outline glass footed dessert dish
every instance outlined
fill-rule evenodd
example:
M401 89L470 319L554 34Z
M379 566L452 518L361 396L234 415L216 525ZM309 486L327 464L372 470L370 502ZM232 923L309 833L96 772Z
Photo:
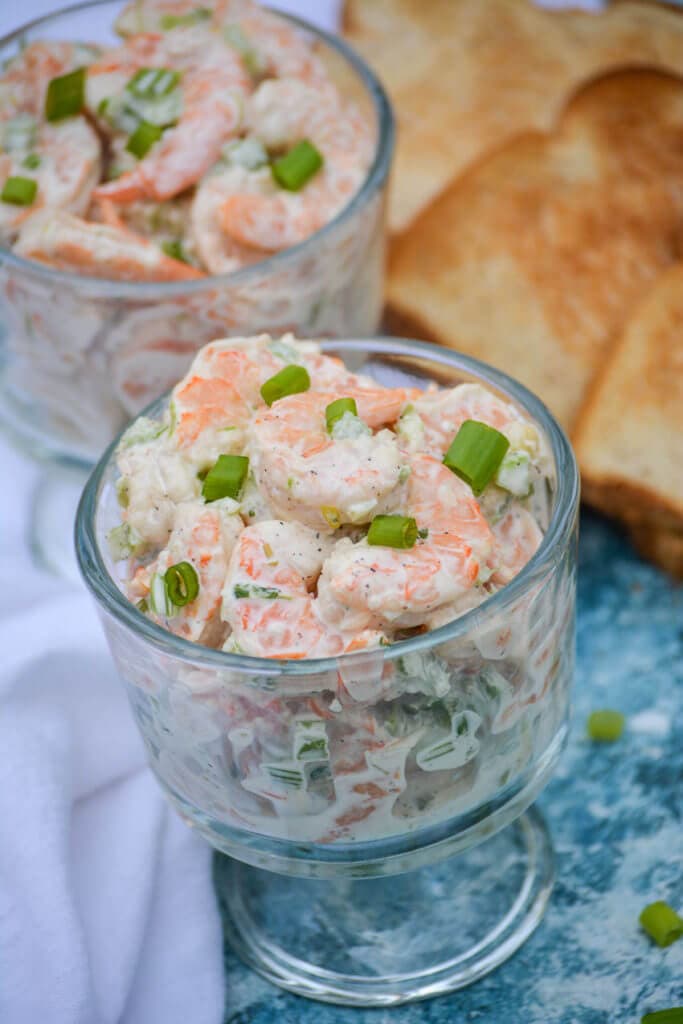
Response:
M110 540L121 525L121 446L115 442L100 460L85 490L77 517L76 542L81 571L98 604L105 630L157 779L182 818L225 855L216 860L216 884L227 913L228 938L241 957L271 981L311 998L354 1005L389 1005L449 992L482 976L513 953L541 920L553 880L552 844L541 815L530 806L549 778L566 739L573 668L578 475L566 437L540 401L508 377L472 359L421 342L380 338L323 342L322 352L339 357L348 369L393 389L453 388L462 383L482 384L530 426L546 454L545 473L517 499L531 509L540 531L535 553L499 586L479 571L479 594L456 614L421 628L387 631L389 639L357 648L345 643L326 657L260 657L244 653L251 636L210 638L192 631L193 621L164 618L154 586L158 563L148 577L149 595L137 608ZM149 432L149 421L179 422L167 396L151 407L137 429ZM510 505L509 492L497 511L488 500L488 519L501 521ZM337 543L356 550L367 542L354 536ZM229 591L238 600L248 596L240 582ZM176 593L193 581L180 573ZM332 588L343 578L333 573Z

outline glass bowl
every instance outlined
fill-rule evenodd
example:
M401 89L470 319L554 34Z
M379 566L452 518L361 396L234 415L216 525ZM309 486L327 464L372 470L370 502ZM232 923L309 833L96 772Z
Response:
M336 337L375 332L382 312L385 196L394 140L393 118L387 97L371 70L344 42L295 17L279 15L312 39L316 51L343 95L354 100L375 127L377 149L363 185L348 205L327 225L300 244L236 272L183 283L141 283L96 279L51 269L0 247L0 423L35 454L91 465L125 421L182 377L196 349L214 337L291 330L303 337L323 334ZM63 9L21 27L0 40L0 62L14 55L22 46L37 39L78 38L93 42L115 43L111 25L122 5L121 0L97 0Z
M310 661L274 661L225 653L188 642L152 623L125 598L105 537L117 520L115 444L101 458L85 489L76 521L76 543L81 572L94 596L155 775L180 815L226 857L217 860L217 882L227 908L231 941L246 960L273 981L307 996L352 1004L383 1005L429 996L468 984L511 954L540 920L552 883L552 846L538 811L524 813L551 775L566 738L573 666L578 477L569 442L546 408L520 384L477 361L426 343L390 338L324 342L323 349L384 384L425 386L430 380L445 386L477 380L519 405L548 439L556 483L548 497L548 525L539 551L509 585L449 625L378 650ZM424 754L424 736L453 746L447 766L435 771ZM148 411L155 417L165 409L166 397Z
M216 337L292 330L300 336L342 336L372 333L378 328L383 303L385 198L394 142L394 121L386 94L368 66L343 41L295 17L276 12L308 36L343 96L352 99L375 127L376 152L363 185L337 217L303 243L233 273L180 283L134 283L84 277L29 261L0 246L0 427L27 453L49 461L30 511L29 543L37 563L67 578L78 578L72 548L72 522L86 473L124 423L183 376L197 348ZM119 43L111 27L123 0L90 0L28 23L0 40L0 63L35 39L81 39L108 44Z

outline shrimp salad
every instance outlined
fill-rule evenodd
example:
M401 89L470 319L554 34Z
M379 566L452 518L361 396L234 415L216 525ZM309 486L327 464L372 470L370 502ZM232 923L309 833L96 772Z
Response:
M554 486L553 461L543 433L520 409L476 382L448 388L385 387L322 352L316 342L263 336L215 341L200 350L186 376L176 385L162 419L138 418L122 437L116 453L119 523L107 533L122 590L146 617L185 640L253 658L298 661L347 655L330 675L275 675L275 684L246 683L243 671L220 673L220 681L188 668L179 689L193 716L212 717L210 772L201 783L189 783L182 752L176 765L167 749L162 776L174 775L176 793L200 785L196 802L231 822L267 833L330 842L396 833L446 814L515 776L557 727L565 706L561 695L542 729L533 725L551 691L564 695L565 672L557 634L567 626L557 605L551 620L531 607L492 627L475 640L451 640L432 650L387 658L386 648L455 620L509 583L537 551L548 524ZM149 745L155 756L179 727L169 710L170 722ZM134 707L147 701L156 684L135 679ZM157 697L139 716L146 732L165 701Z
M374 154L374 129L353 104L342 97L310 41L286 21L246 0L215 0L209 7L184 0L131 0L115 23L122 42L114 47L63 41L33 41L7 63L0 79L0 242L24 257L58 269L114 280L178 281L231 272L305 240L337 215L363 183Z

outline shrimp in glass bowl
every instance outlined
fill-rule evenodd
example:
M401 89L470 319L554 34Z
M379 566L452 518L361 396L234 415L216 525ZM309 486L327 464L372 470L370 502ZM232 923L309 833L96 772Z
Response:
M169 0L88 2L41 18L0 41L0 157L0 425L31 454L73 467L89 467L127 419L180 378L196 350L213 338L292 329L303 335L369 334L378 328L383 298L385 197L393 145L393 121L388 100L372 72L343 41L293 17L263 10L250 0L197 6ZM337 158L320 135L308 140L289 133L282 143L259 138L251 119L252 99L277 82L309 96L319 89L341 116L362 127L354 160L354 188L286 247L263 248L259 239L225 231L225 203L252 194L275 199L282 192L302 205L326 183ZM45 486L40 514L49 530L39 525L32 544L48 564L69 570L70 525L61 530L64 542L51 549L62 498ZM301 142L314 163L301 171L296 150ZM114 23L120 38L114 43L107 27Z
M305 996L359 1005L386 1005L456 989L509 956L539 921L552 883L551 844L541 816L529 807L555 767L567 735L573 654L578 478L569 443L544 406L517 383L489 367L435 346L393 338L316 342L260 336L208 344L173 391L150 408L102 457L83 495L76 527L81 570L96 601L155 774L180 815L232 860L218 863L230 943L266 977ZM335 925L322 947L307 925L311 915ZM362 928L362 964L345 961ZM280 461L290 444L289 484ZM470 880L482 898L468 902ZM186 389L203 383L189 404ZM445 926L456 915L463 930ZM376 456L387 475L372 471ZM209 537L203 517L217 524Z

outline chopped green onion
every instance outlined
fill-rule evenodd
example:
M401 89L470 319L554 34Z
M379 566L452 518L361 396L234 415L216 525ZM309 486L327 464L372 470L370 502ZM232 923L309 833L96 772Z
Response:
M413 547L418 537L418 528L415 518L397 515L378 515L372 520L367 536L368 545L408 549Z
M2 123L0 131L0 144L4 151L16 153L24 153L32 149L36 145L38 121L30 114L20 114Z
M304 776L302 770L290 768L284 765L272 764L266 764L264 767L273 781L279 782L286 786L297 789L301 788L304 783Z
M357 417L357 404L353 398L340 398L327 405L325 412L326 424L328 432L331 432L334 424L344 416L348 412Z
M86 69L82 67L64 75L53 78L49 83L46 95L44 114L47 121L54 122L80 113L84 106Z
M605 709L592 712L587 721L587 733L590 738L599 742L614 742L621 736L624 728L625 720L623 713L613 710Z
M203 480L202 494L206 502L212 502L227 497L237 499L241 491L249 469L249 459L244 456L222 454Z
M176 607L180 608L195 600L199 592L199 579L195 569L187 560L170 566L164 574L164 585L169 602Z
M31 153L26 156L21 165L27 169L34 170L39 167L41 163L41 159L39 155L35 153Z
M334 506L322 506L320 511L325 520L330 527L335 530L341 527L342 523L341 515L339 509Z
M473 420L466 420L462 424L444 457L443 462L449 469L471 486L473 492L476 496L481 493L495 475L509 446L509 441L503 434L487 424Z
M35 180L23 177L16 176L7 178L0 194L0 199L4 202L19 206L28 206L32 204L35 198L37 191L37 183Z
M223 31L223 35L227 43L240 54L244 65L247 71L252 77L257 78L264 74L267 69L267 62L264 58L253 46L250 40L239 24L230 24Z
M299 191L320 169L323 165L323 157L313 144L306 139L298 143L286 154L273 162L271 170L274 180L282 187L290 191Z
M199 7L183 15L162 15L160 19L160 26L162 30L169 30L178 27L188 27L211 18L211 11L205 7Z
M145 615L149 610L149 604L146 598L142 598L136 604L136 608Z
M184 251L180 240L173 240L171 241L166 241L161 243L161 248L164 253L171 258L186 263L190 263Z
M268 406L272 406L274 402L287 396L307 391L311 385L310 377L305 367L292 363L264 382L260 390L260 394Z
M123 523L118 526L113 528L108 532L107 537L111 555L115 562L131 557L135 553L136 549L140 546L142 539L135 529L131 527L128 523Z
M157 99L170 93L178 84L180 80L180 72L164 68L143 68L136 72L126 85L126 89L141 99Z
M641 1019L641 1024L683 1024L683 1006L665 1009L644 1015Z
M161 127L142 121L128 139L125 149L139 159L142 159L156 142L160 139L162 132Z
M662 901L657 901L645 907L639 917L640 924L650 937L661 947L667 947L683 936L683 919L669 905Z
M253 584L249 585L236 584L233 590L234 598L241 599L257 598L269 600L274 600L278 599L289 600L290 598L284 595L280 591L275 588L268 588Z

